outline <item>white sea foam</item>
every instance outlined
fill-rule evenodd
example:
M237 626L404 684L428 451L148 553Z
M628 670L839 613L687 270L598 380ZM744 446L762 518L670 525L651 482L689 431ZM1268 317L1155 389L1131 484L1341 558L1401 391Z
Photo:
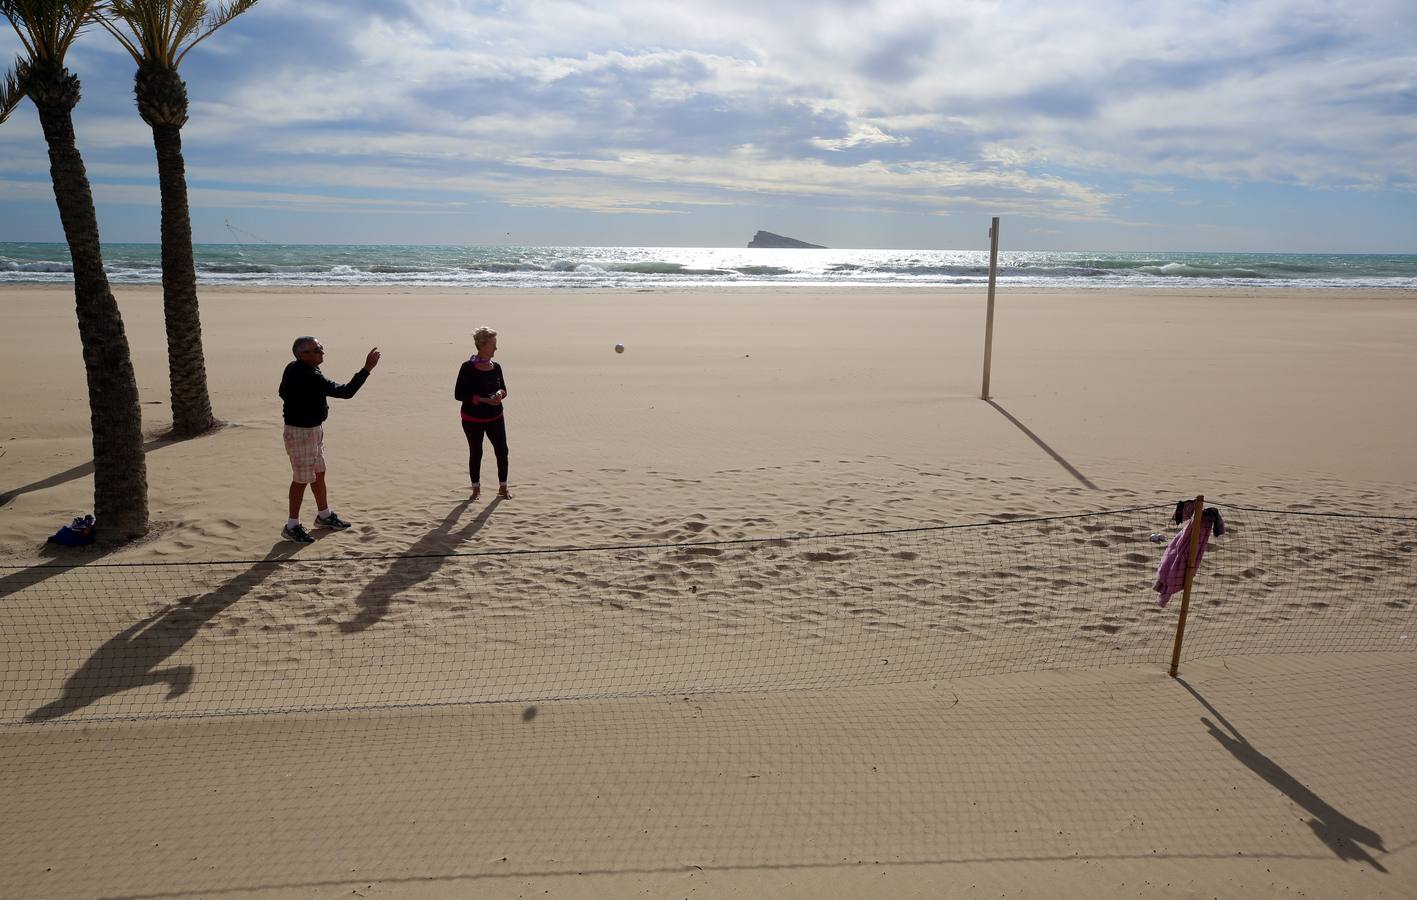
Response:
M649 288L723 286L979 285L987 279L988 251L794 250L751 250L744 248L324 246L259 244L255 245L198 245L195 260L200 283L282 286L321 285L465 285L541 288ZM1011 251L1000 253L999 282L1004 285L1098 289L1214 286L1396 288L1417 289L1417 256L1184 253L1078 253ZM0 244L0 283L64 282L72 279L65 246L52 244ZM162 275L157 245L106 245L104 249L109 279L118 284L159 283Z

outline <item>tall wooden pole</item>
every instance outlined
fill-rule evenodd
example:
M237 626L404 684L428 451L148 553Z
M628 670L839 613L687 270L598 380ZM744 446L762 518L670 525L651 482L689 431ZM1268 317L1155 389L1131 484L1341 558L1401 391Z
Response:
M1187 562L1182 599L1169 674L1174 678L1178 672L1179 661L1194 577L1197 569L1201 530L1204 525L1203 516L1204 498L1202 494L1195 498L1191 521L1191 528Z
M989 233L991 241L988 282L986 328L981 399L989 400L995 296L995 292L1000 220L997 216L992 218Z

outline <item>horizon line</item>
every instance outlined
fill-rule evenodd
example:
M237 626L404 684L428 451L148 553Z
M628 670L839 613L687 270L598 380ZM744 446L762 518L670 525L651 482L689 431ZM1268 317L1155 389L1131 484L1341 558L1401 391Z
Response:
M233 247L246 248L266 246L309 247L437 247L472 248L484 247L561 249L592 248L691 250L791 250L811 253L815 250L836 251L986 252L988 247L883 247L851 246L811 248L756 248L740 245L685 244L681 245L609 244L468 243L464 242L420 243L355 241L335 242L300 242L266 241L237 242L193 241L193 247ZM1284 250L1280 249L1244 250L1150 248L1126 250L1111 248L1065 249L1045 249L1030 247L1001 248L1000 253L1013 252L1123 254L1151 253L1232 254L1277 254L1299 256L1417 256L1417 249L1327 250ZM13 244L46 245L68 248L67 240L0 240L0 246ZM101 241L99 247L124 245L161 247L161 241Z

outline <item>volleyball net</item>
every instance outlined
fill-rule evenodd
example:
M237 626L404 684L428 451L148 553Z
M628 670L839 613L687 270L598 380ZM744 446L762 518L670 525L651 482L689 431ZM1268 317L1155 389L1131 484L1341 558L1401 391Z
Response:
M0 567L0 725L725 692L767 692L930 681L975 675L1130 664L1165 666L1170 658L1179 602L1160 608L1152 586L1167 539L1178 530L1168 504L1053 517L1000 517L986 523L826 535L566 549L330 558L295 557L296 544L263 560ZM1195 580L1181 660L1227 655L1332 651L1411 651L1417 615L1417 518L1325 515L1218 504L1229 528L1210 542Z

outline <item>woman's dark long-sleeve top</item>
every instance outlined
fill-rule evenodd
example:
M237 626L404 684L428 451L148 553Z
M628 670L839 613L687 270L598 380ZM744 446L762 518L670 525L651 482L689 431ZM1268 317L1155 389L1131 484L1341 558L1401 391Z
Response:
M503 413L501 405L473 402L474 398L487 399L499 390L506 391L506 385L501 366L493 360L491 370L481 370L470 360L463 363L459 371L453 396L462 403L461 417L464 421L477 422L490 422L501 418Z

